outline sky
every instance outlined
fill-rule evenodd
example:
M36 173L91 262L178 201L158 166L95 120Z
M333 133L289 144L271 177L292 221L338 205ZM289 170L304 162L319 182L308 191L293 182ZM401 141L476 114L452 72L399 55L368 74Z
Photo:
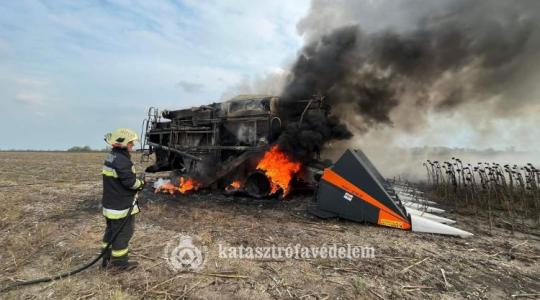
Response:
M302 36L298 34L296 24L309 10L309 0L250 1L246 0L230 1L129 1L125 0L97 1L70 0L38 1L0 1L0 99L3 115L0 119L0 149L29 149L52 150L87 145L97 149L104 148L103 135L118 127L128 127L139 131L149 106L171 109L194 106L219 101L224 92L251 78L278 71L293 60L302 45Z
M141 124L151 106L163 109L180 109L220 101L241 89L261 91L261 87L276 83L272 76L283 79L308 37L302 29L302 23L313 11L309 0L250 1L246 0L91 0L34 0L0 1L0 102L3 114L0 120L0 150L19 149L64 150L74 146L89 146L95 149L104 149L103 135L119 127L128 127L140 132ZM402 133L398 125L371 132L364 139L384 141L385 146L437 146L505 149L511 147L526 150L539 150L538 115L540 104L534 102L518 119L514 116L493 118L477 121L473 112L490 109L488 106L470 107L465 114L431 115L426 127L422 132ZM403 8L395 10L396 16L382 20L377 3L396 3L392 1L365 0L365 17L358 18L363 27L369 29L371 23L380 26L407 18ZM540 94L536 77L531 77L527 92ZM349 22L339 14L323 11L322 15L343 22ZM340 9L339 3L359 4L359 1L318 2ZM315 22L312 26L330 26L324 22ZM256 88L244 88L253 82ZM409 9L416 13L416 8L408 5ZM531 62L537 69L538 62Z

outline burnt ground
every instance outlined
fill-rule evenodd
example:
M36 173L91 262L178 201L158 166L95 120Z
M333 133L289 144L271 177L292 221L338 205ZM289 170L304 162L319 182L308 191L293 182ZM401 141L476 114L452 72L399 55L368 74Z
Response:
M293 195L287 200L254 200L242 197L227 197L217 192L202 191L196 194L184 196L154 195L149 187L141 195L142 213L138 215L136 232L131 244L131 254L142 266L130 273L115 273L94 267L78 275L59 281L13 290L0 296L9 299L35 299L54 298L77 299L112 299L171 298L214 299L225 298L248 299L296 298L307 299L369 299L418 298L439 299L484 298L540 298L540 235L538 227L528 227L512 234L503 218L496 218L491 235L486 217L451 213L445 216L457 219L459 228L473 232L475 237L466 239L408 232L338 220L318 220L304 213L310 195ZM75 267L89 260L98 253L104 222L99 210L101 192L100 169L104 153L0 153L0 186L19 185L0 189L0 282L2 287L15 280L50 275ZM340 245L373 246L376 257L368 259L228 259L219 257L218 245L255 247L296 245L317 246L334 243ZM190 235L195 245L205 253L205 264L201 270L190 272L174 272L168 265L165 247L180 234ZM20 186L28 183L39 184Z

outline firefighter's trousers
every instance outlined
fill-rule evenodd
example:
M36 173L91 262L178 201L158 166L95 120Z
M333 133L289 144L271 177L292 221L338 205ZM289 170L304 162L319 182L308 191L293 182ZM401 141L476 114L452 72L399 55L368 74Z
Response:
M114 235L120 228L125 221L127 222L122 229L113 243L111 249L113 250L110 252L112 261L128 261L128 251L129 242L132 237L134 233L135 215L131 215L124 218L118 219L110 219L106 218L106 229L103 238L102 245L103 249L112 239Z

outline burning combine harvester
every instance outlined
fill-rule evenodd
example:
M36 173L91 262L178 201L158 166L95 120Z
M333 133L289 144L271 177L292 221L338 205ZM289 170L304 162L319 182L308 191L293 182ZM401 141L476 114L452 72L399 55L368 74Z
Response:
M284 198L294 189L310 189L314 191L314 201L309 208L310 213L322 218L336 217L414 231L463 236L472 234L449 226L453 221L430 213L443 211L426 205L429 201L410 196L410 191L405 191L388 183L361 150L347 150L335 164L320 161L320 148L312 149L300 160L283 149L280 138L291 128L302 128L302 122L309 120L327 120L331 109L321 96L310 99L291 102L272 96L239 96L227 101L186 109L170 111L165 110L160 114L157 109L151 107L143 126L145 130L143 158L155 153L156 163L147 168L147 172L171 171L171 181L161 181L155 186L156 192L185 193L203 188L221 189L227 194L246 194L257 199L272 196Z
M186 109L159 112L154 107L149 110L149 117L144 124L146 131L143 148L148 148L144 155L155 153L156 163L148 168L146 172L171 171L172 184L160 187L164 191L184 193L194 189L211 187L223 189L229 193L245 193L253 197L260 198L272 195L286 196L291 189L291 185L304 188L312 188L317 171L311 164L321 164L315 159L305 164L293 160L284 152L280 150L276 142L282 131L291 121L295 122L305 116L316 114L324 116L329 113L321 98L297 102L303 109L300 115L290 116L280 112L280 102L278 97L255 96L239 96L228 101ZM319 167L319 174L323 167Z

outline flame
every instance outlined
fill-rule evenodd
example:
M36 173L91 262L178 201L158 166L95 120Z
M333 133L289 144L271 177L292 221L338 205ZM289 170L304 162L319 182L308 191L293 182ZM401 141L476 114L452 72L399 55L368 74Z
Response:
M188 178L186 181L183 176L180 178L180 183L178 189L179 192L183 194L184 194L189 191L193 190L196 191L199 189L200 185L201 184L191 178Z
M173 184L169 182L167 183L163 184L155 189L155 192L156 194L161 192L164 193L168 193L172 195L179 189Z
M236 180L232 182L229 186L230 189L238 190L241 186L241 184L239 180Z
M279 189L283 189L283 198L290 192L290 183L296 173L297 174L301 168L301 163L293 161L276 145L269 149L265 154L262 160L258 164L256 168L264 172L269 179L271 184L271 190L270 194L275 194Z
M179 186L175 186L173 183L169 182L162 185L155 189L156 194L161 192L164 193L168 193L172 195L176 193L177 192L184 194L192 190L197 190L200 188L201 184L194 180L190 178L186 179L182 177L181 177L179 181Z
M225 187L225 191L230 192L239 190L241 188L242 184L240 180L233 180L229 185Z

